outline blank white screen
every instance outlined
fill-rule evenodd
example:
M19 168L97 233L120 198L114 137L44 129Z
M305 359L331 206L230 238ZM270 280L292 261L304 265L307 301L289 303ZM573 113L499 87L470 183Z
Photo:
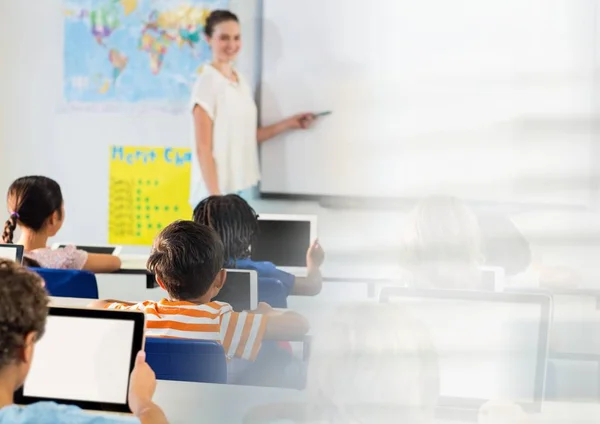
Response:
M471 399L506 399L526 403L532 402L534 398L539 349L541 306L538 304L414 298L393 298L393 303L400 303L407 308L409 314L424 324L432 339L439 359L440 377L440 395L444 397Z
M16 261L17 257L17 249L13 247L0 246L0 258L4 259L8 259L14 261Z
M264 0L262 50L261 119L264 126L301 111L333 111L332 115L319 119L310 130L283 133L277 142L261 144L262 191L268 193L314 194L319 195L416 197L443 193L471 199L499 201L535 201L587 204L593 172L593 130L589 120L596 119L592 99L595 89L595 2L584 0L527 0L483 1L473 0L372 0L367 7L360 0Z
M24 387L24 396L58 399L100 402L122 404L126 403L130 364L134 330L134 321L122 320L49 316L43 338L36 344L33 363Z

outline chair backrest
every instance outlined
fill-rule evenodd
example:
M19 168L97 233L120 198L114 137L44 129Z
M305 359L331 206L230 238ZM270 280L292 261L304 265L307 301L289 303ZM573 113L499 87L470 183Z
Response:
M145 344L146 360L155 373L157 379L177 381L215 383L227 383L227 363L223 346L216 341L163 338L156 338L148 337Z
M79 270L51 269L47 268L30 268L37 273L44 279L48 293L52 296L61 297L83 298L98 299L98 288L95 275L91 272Z
M288 294L286 289L282 282L275 278L269 278L259 277L258 282L258 301L267 303L274 308L287 308L287 298Z

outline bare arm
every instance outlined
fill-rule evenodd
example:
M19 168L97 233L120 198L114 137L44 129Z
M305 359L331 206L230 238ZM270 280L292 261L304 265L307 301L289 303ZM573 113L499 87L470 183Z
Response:
M284 132L285 132L289 129L289 125L286 121L282 121L275 124L263 127L258 128L257 135L257 139L259 144L269 140Z
M271 311L265 314L267 319L266 328L264 338L265 340L288 341L303 341L305 336L309 330L309 323L305 317L293 311L278 311L271 309Z
M195 135L195 146L198 159L204 181L208 190L211 195L220 194L220 189L218 186L218 178L217 171L213 154L213 122L206 111L201 106L195 105L193 112Z
M117 271L121 268L121 260L118 256L106 254L99 254L89 253L86 261L82 269L89 271L97 273L105 273Z
M321 273L319 268L309 268L308 273L306 277L296 277L292 292L292 295L309 296L314 296L318 295L321 291L323 283Z
M108 299L104 300L95 300L87 305L90 308L104 309L109 305L115 303L123 304L124 305L129 306L133 306L137 304L135 303L128 302L117 300L112 299Z
M144 352L139 352L137 356L134 368L131 374L130 381L128 399L131 410L135 416L139 419L142 424L168 424L168 421L163 411L152 400L156 387L156 376L145 360L146 356Z
M315 240L308 249L306 257L306 261L308 273L306 278L301 278L297 277L294 284L292 294L295 295L314 296L320 293L322 288L323 283L320 268L324 261L325 255L324 251L318 240Z
M315 118L313 114L309 113L303 113L290 117L275 124L258 128L257 135L257 139L259 144L271 139L284 132L295 129L306 129L310 127Z
M153 403L148 404L137 416L142 424L168 424L168 421L164 413L160 407Z

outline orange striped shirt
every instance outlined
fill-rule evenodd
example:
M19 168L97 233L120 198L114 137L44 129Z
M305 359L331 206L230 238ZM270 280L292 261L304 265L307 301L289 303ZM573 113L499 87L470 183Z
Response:
M265 332L267 317L246 312L239 313L234 311L229 304L215 301L201 305L183 301L172 301L163 298L160 302L147 301L131 306L118 303L107 305L108 309L143 311L146 315L146 337L167 337L187 339L213 340L221 343L228 358L236 357L249 360L254 360L258 353Z

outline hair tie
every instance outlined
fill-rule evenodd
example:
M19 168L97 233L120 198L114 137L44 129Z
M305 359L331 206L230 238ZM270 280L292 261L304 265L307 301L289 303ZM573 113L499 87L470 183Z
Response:
M20 217L20 216L17 212L13 211L10 216L12 218L14 218L19 219Z

